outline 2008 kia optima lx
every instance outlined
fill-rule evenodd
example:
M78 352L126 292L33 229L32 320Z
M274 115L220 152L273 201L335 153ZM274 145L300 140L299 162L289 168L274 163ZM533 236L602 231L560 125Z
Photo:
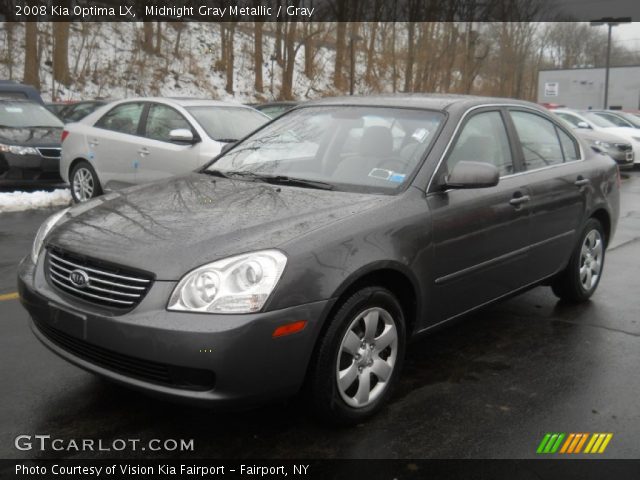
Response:
M39 229L31 255L22 262L19 274L20 296L33 319L33 332L49 349L79 366L129 386L170 397L206 403L240 405L295 393L304 385L314 408L325 416L343 422L359 421L381 408L399 377L408 338L504 297L540 284L550 285L558 296L569 301L585 301L595 292L603 272L605 250L614 232L619 212L619 176L613 160L590 149L540 107L522 101L458 96L383 96L365 98L327 99L299 106L240 141L202 169L190 175L112 193L53 215Z

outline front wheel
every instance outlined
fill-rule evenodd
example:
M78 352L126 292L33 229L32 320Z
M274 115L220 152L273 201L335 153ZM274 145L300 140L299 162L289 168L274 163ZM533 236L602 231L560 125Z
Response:
M366 287L345 300L330 320L329 327L320 342L315 360L310 371L310 394L315 409L322 417L335 423L350 424L359 422L374 414L381 408L389 396L397 379L403 362L405 346L405 322L401 306L395 296L389 291L381 287Z
M552 290L559 298L573 302L583 302L589 299L596 290L602 275L605 257L605 238L601 223L597 219L591 218L587 223L575 248L566 269L555 278L552 284Z
M80 203L85 202L103 193L101 187L97 174L91 165L88 162L82 161L75 165L71 172L70 179L71 192L73 198L76 203Z

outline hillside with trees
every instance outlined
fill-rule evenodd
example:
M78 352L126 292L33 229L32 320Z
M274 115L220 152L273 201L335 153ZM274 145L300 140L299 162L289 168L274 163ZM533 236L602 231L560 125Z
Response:
M46 99L115 98L151 95L193 96L254 102L275 99L303 99L348 93L352 86L356 94L384 92L438 92L465 93L535 99L538 70L548 68L565 68L604 65L606 52L606 31L584 23L476 22L282 22L201 23L155 22L133 23L80 23L59 22L55 23L0 23L0 78L17 80L36 86ZM640 54L613 43L611 65L640 64Z

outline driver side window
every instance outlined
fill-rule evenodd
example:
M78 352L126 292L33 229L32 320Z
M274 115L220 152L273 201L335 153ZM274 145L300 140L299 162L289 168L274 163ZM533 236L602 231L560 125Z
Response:
M507 133L500 112L493 111L476 114L466 122L457 140L455 145L447 159L447 170L449 174L459 161L470 161L493 164L497 167L501 176L509 175L514 172L514 167Z

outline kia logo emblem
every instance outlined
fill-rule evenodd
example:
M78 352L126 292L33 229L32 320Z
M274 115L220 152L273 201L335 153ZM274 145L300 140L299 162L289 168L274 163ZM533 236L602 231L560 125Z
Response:
M69 279L72 284L76 287L81 288L85 287L89 282L89 276L85 271L78 269L72 271L69 275Z

